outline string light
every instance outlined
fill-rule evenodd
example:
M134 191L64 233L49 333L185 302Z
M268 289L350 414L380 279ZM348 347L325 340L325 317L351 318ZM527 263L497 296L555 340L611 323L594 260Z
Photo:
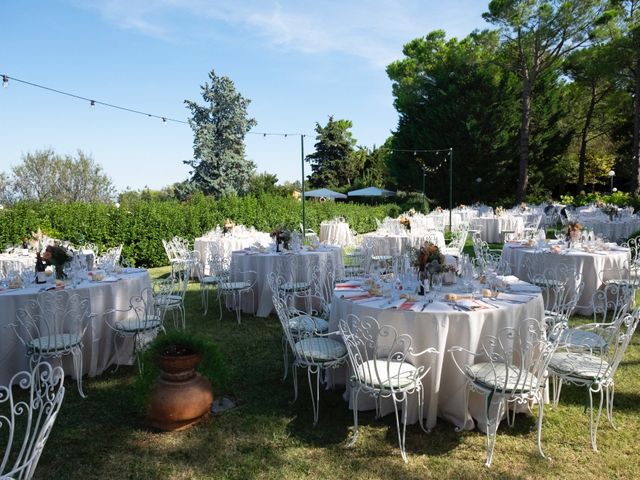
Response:
M9 77L7 75L3 74L2 77L2 84L4 88L7 88L9 83Z
M164 125L165 124L166 126L167 122L167 119L164 117L162 117L162 121Z
M93 100L91 100L90 105L90 107L94 108L95 106L95 101Z

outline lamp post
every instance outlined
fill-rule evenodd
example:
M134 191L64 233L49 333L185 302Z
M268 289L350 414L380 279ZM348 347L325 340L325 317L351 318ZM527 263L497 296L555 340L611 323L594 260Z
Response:
M613 180L615 175L615 171L611 170L608 173L608 174L610 178L610 188L613 193Z

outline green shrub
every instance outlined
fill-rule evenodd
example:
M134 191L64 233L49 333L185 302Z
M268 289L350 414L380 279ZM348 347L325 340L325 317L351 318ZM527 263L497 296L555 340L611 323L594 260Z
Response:
M17 244L22 238L40 229L51 237L69 241L76 245L92 242L101 250L123 244L123 256L138 266L153 267L166 265L168 261L160 240L180 236L191 241L224 222L225 218L231 218L235 223L254 227L259 230L268 232L279 226L299 230L301 221L301 203L293 198L274 195L265 195L240 197L232 196L217 200L196 194L188 201L135 199L126 201L118 208L114 205L91 203L57 203L19 202L11 207L0 211L0 247ZM361 233L376 230L376 220L389 216L396 216L403 210L395 204L363 205L358 203L322 202L309 200L305 202L306 227L319 231L321 221L338 216L344 217L356 232Z

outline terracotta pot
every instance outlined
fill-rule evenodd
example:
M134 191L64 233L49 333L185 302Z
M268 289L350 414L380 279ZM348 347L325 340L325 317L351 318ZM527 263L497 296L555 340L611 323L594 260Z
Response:
M213 398L212 387L208 379L194 371L201 359L201 354L190 354L181 356L158 356L155 361L160 369L160 373L152 389L149 402L147 419L150 426L165 431L183 430L197 423L210 414Z

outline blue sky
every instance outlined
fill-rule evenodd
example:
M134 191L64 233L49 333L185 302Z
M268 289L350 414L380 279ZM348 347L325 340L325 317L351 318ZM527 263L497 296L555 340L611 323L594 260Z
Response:
M199 90L211 69L234 80L237 90L252 101L248 112L259 122L254 131L303 133L309 135L305 140L305 154L313 150L315 122L326 123L329 115L351 120L358 145L381 145L398 123L385 66L402 56L402 45L435 29L444 29L449 36L463 37L475 29L488 27L481 17L488 3L482 0L269 1L213 0L0 0L0 73L90 98L172 118L187 120L184 98L200 101ZM62 154L83 150L101 164L118 189L158 188L188 178L188 167L181 162L192 155L192 133L188 125L171 123L97 106L13 82L6 88L0 88L0 171L8 172L28 152L49 147ZM300 137L267 137L247 135L247 156L257 164L258 170L277 174L280 181L300 179Z

